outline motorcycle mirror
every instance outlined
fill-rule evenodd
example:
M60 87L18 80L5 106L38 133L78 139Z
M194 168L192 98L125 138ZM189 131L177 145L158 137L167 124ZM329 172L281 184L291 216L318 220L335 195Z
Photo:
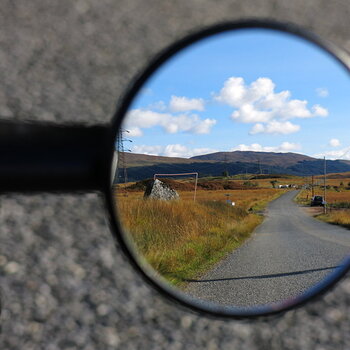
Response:
M350 231L350 160L347 112L350 108L349 89L349 58L345 53L311 34L289 25L249 21L214 26L184 38L160 54L135 81L122 100L114 120L115 138L115 159L112 174L112 189L109 201L116 237L127 255L149 283L169 298L195 311L222 317L252 317L272 314L298 306L327 290L349 270Z

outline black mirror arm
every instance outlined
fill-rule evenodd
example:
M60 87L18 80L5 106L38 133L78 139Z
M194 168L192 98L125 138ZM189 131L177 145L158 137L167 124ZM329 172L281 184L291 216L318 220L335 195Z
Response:
M39 191L54 192L69 192L76 191L80 192L104 190L106 186L110 181L110 170L114 147L110 125L87 126L81 125L62 125L39 123L21 123L2 121L0 125L0 192L35 192Z

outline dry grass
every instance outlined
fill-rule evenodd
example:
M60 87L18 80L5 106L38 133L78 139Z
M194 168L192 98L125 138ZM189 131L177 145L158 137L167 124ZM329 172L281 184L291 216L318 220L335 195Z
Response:
M334 191L327 191L326 195L327 203L329 204L333 204L339 202L349 202L350 200L350 191L349 191L345 190L347 191L342 191L338 192Z
M332 210L326 214L318 215L317 218L328 223L329 223L346 227L346 228L350 229L350 210Z
M343 180L344 186L340 186L339 179L332 179L326 183L332 187L326 191L327 210L327 214L315 215L316 218L331 224L340 225L345 227L350 228L350 210L344 208L350 208L350 190L348 190L346 186L348 182L346 178L344 182ZM297 200L299 204L305 205L309 205L312 195L311 190L303 190L298 196ZM316 187L315 190L315 195L323 195L323 189ZM335 190L333 186L338 186Z
M327 203L329 206L336 205L336 203L343 203L350 202L350 191L345 188L336 190L332 187L332 188L326 190L326 199ZM298 202L301 204L309 205L312 197L312 193L311 190L302 190L297 197ZM314 194L323 196L323 189L318 186L314 188Z
M243 243L262 220L262 216L252 213L252 210L261 210L264 205L285 191L271 189L220 191L197 191L197 202L193 201L193 191L180 191L180 200L174 201L143 200L143 192L116 192L117 207L122 224L131 235L137 249L154 269L173 284L180 285L185 280L199 275ZM225 204L228 198L236 203L235 207Z

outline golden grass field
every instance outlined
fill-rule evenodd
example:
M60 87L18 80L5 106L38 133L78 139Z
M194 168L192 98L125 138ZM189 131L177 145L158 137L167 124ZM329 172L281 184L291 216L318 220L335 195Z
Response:
M332 190L327 190L326 193L326 200L328 205L331 206L337 203L342 202L350 202L350 190L339 191L339 192ZM300 203L305 204L309 204L312 197L312 193L311 190L304 190L299 194L298 198ZM324 194L323 189L316 187L314 191L314 195L319 195L324 196Z
M274 185L294 184L300 187L305 184L311 184L311 177L286 176L285 178L262 178L248 180L257 187L244 186L245 180L233 179L222 179L221 184L230 184L237 189L229 190L219 190L201 189L197 190L196 201L193 200L194 192L193 180L177 180L180 189L185 188L187 190L178 190L181 199L173 201L144 200L142 190L127 190L131 183L118 185L114 187L117 211L122 224L131 239L135 243L135 248L152 267L163 277L175 285L181 286L189 279L199 276L210 268L226 255L244 243L255 229L263 221L262 211L269 202L288 190L273 188L271 181L276 181ZM350 173L348 174L334 174L334 178L327 179L327 202L329 206L345 203L350 203ZM328 209L328 213L324 215L318 215L317 218L330 223L342 225L350 228L350 209ZM312 192L304 189L299 194L297 200L300 204L309 205ZM319 183L314 189L314 195L323 195L322 185L323 181L322 177L314 177L314 183ZM215 179L200 179L200 181L211 181L211 185L219 186L221 180ZM226 200L235 201L235 206L227 205Z
M350 183L350 177L345 177L343 178L335 178L327 179L326 185L330 187L326 191L327 213L325 214L316 215L317 218L323 221L333 224L340 225L345 227L350 228L350 186L348 186ZM302 190L298 196L297 201L301 204L305 205L309 205L312 194L312 190ZM314 189L314 195L320 195L324 196L324 189L317 185ZM319 179L320 183L322 183L322 178Z
M285 190L275 189L269 184L270 188L263 188L239 190L201 190L197 191L196 201L193 200L194 191L179 191L180 199L172 201L162 201L143 198L143 192L139 191L128 192L123 189L124 185L115 190L115 194L117 209L121 223L132 238L137 250L160 275L175 285L181 285L188 279L199 275L242 244L262 221L263 217L257 212L262 210L267 203L282 194ZM226 203L227 198L236 203L235 207Z
M342 210L332 210L325 214L318 215L317 218L323 221L327 222L331 224L340 225L350 229L350 211L349 209L346 209Z

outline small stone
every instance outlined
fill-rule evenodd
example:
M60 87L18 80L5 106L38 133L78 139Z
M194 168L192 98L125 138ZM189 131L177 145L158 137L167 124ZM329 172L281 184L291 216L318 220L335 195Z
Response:
M104 316L108 314L109 308L108 306L104 304L100 304L97 309L97 313L101 316Z
M82 14L86 13L89 9L90 8L89 4L85 1L83 0L81 0L77 2L75 6L77 11L81 14Z
M75 276L79 278L79 279L83 279L86 275L86 274L85 270L81 267L80 266L76 266L76 269L75 267L74 272Z
M4 266L7 262L7 258L5 256L1 255L0 256L0 266Z
M84 269L79 265L75 263L71 263L70 268L70 269L73 273L75 277L79 279L83 279L86 275L86 273Z
M111 346L118 346L120 342L120 337L116 334L116 330L114 328L110 327L106 327L104 332L105 336L106 343Z
M28 280L26 283L27 288L31 290L36 290L38 287L38 283L32 280Z
M43 328L42 324L41 324L37 322L31 322L28 327L31 333L39 333L42 329Z
M127 333L129 338L130 337L137 336L139 332L138 328L134 326L130 326L132 327L128 328Z
M55 118L54 114L48 111L43 111L40 115L41 120L46 121L54 121L55 119Z
M327 312L327 316L333 321L339 321L343 319L344 317L344 315L342 311L338 309L334 308L333 308Z
M18 263L14 262L9 262L5 267L5 272L9 274L13 274L17 273L20 269L20 265Z
M2 117L3 118L9 118L13 116L13 112L8 108L5 106L1 106L0 109L0 114Z
M182 328L188 329L189 328L190 328L193 322L193 320L191 316L185 316L181 318L181 324Z

